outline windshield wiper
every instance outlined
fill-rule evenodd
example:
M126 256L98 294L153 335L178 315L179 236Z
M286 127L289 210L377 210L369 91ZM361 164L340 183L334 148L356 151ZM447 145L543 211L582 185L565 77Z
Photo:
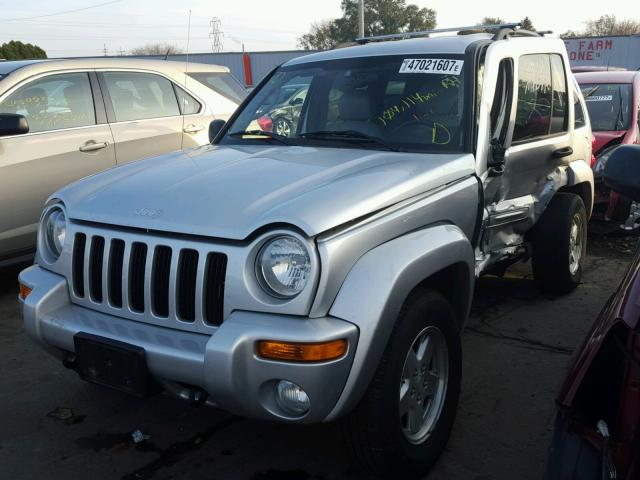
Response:
M286 137L270 132L266 132L262 130L246 130L244 131L233 132L228 134L231 137L242 137L247 136L258 137L261 139L270 140L274 140L285 145L289 145L290 143Z
M367 142L376 144L392 151L401 151L397 148L393 147L380 138L368 135L362 132L354 130L344 130L340 131L322 130L323 131L307 132L299 134L298 136L303 138L318 139L326 139L328 140L335 139L351 141Z
M597 86L594 86L589 90L585 94L584 92L583 97L585 100L592 95L598 90L600 86L599 85L595 85Z

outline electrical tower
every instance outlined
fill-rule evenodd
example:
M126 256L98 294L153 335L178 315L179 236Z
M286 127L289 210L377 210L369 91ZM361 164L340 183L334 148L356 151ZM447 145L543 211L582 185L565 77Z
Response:
M210 22L210 28L209 37L211 40L212 48L212 52L217 53L222 52L223 48L222 38L224 34L221 30L221 20L217 17L213 17Z

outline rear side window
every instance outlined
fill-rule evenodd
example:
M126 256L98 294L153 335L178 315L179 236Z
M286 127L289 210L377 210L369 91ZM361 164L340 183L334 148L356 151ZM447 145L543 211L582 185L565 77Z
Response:
M181 88L175 85L175 88L181 113L184 115L196 114L201 110L201 105L196 99Z
M513 138L513 142L526 141L567 131L568 107L567 80L563 61L560 55L552 54L535 54L520 57L518 71L518 97L516 118Z
M128 72L104 72L104 77L117 122L176 116L180 114L178 103L173 87L170 81L158 75L152 74Z
M562 58L560 55L554 54L549 56L551 64L552 88L552 105L551 116L550 135L567 131L568 108L567 79Z
M585 116L581 101L579 99L577 93L574 98L574 128L577 129L586 126Z
M25 116L29 124L29 132L33 133L95 125L96 121L94 104L88 74L84 73L69 73L52 75L32 81L18 89L0 103L0 113L13 113Z
M233 76L227 73L210 72L196 73L187 74L206 86L230 100L238 104L242 102L247 97L247 91Z

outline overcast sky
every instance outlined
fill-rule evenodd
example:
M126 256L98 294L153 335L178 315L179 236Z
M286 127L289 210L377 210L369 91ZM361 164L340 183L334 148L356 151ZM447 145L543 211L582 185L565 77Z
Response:
M239 51L243 41L248 51L296 49L296 38L307 31L312 22L340 16L340 0L60 0L52 1L36 0L0 0L0 43L14 39L37 44L45 49L50 57L90 55L102 54L105 44L108 54L115 54L143 44L163 41L186 50L187 40L188 11L192 10L190 52L211 52L211 42L209 38L209 22L214 15L222 21L224 51ZM435 9L437 13L438 27L446 27L476 24L483 16L499 16L508 21L517 21L528 15L537 28L561 33L569 29L581 29L585 21L606 14L614 14L620 19L629 17L631 0L608 2L600 0L471 1L467 0L408 0L408 2ZM640 19L640 9L636 18Z

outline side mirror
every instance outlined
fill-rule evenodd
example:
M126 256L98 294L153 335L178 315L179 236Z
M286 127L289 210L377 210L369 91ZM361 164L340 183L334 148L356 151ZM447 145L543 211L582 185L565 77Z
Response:
M0 115L0 137L4 136L25 134L29 132L29 126L27 120L23 115L17 114L12 114L4 113Z
M225 120L220 119L216 119L211 122L209 126L209 140L212 144L214 140L218 134L226 124Z
M603 174L605 183L613 190L635 201L640 201L640 146L632 145L624 145L614 149L606 163Z

